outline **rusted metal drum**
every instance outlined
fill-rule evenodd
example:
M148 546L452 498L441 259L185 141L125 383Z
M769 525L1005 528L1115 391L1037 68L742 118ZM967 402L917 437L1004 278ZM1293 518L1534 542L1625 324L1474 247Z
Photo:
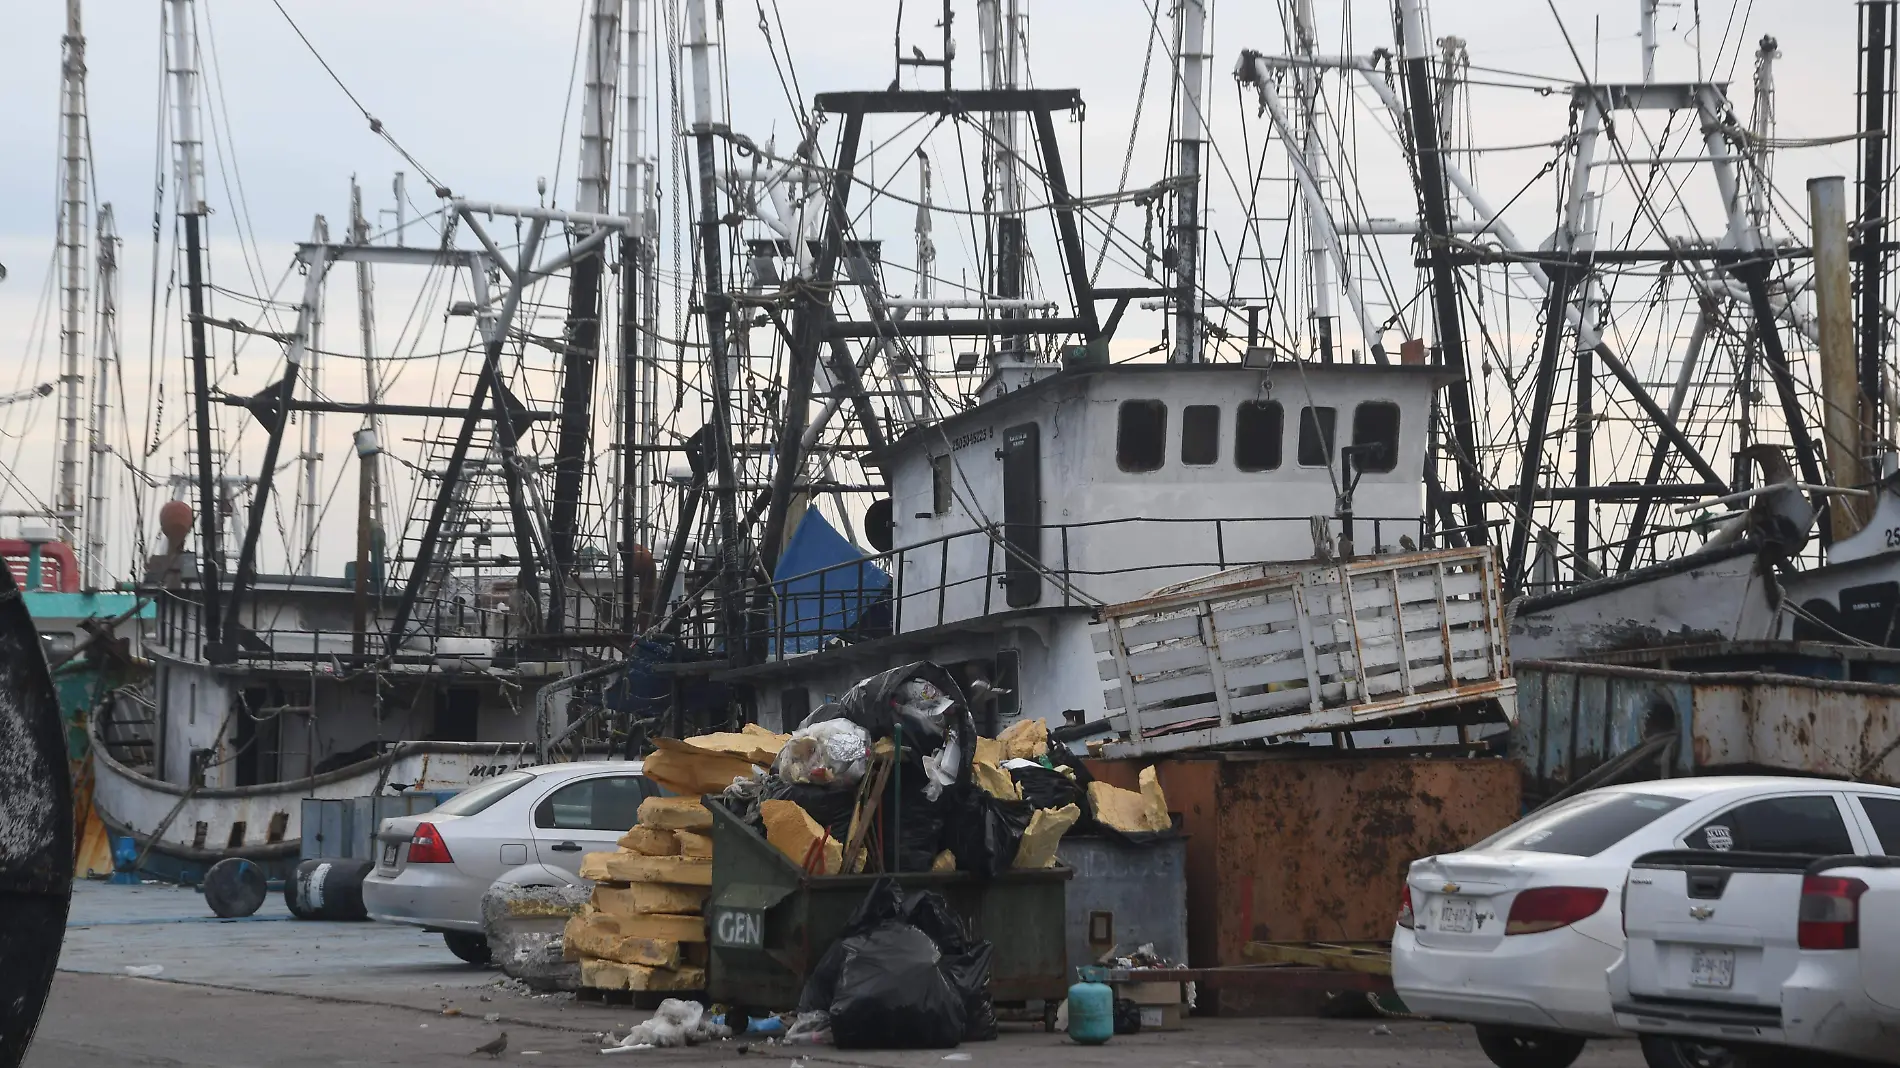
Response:
M0 566L0 960L7 964L0 972L0 1068L11 1068L22 1060L40 1019L58 960L70 903L74 854L71 786L64 732L40 639L9 570Z

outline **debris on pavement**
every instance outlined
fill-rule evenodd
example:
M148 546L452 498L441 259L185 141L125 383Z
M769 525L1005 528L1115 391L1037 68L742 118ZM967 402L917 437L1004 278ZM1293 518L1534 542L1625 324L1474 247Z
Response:
M634 1027L622 1038L615 1040L609 1035L609 1044L601 1050L606 1053L658 1048L671 1048L730 1038L733 1032L729 1027L708 1017L703 1006L696 1002L671 998L663 1000L651 1019Z

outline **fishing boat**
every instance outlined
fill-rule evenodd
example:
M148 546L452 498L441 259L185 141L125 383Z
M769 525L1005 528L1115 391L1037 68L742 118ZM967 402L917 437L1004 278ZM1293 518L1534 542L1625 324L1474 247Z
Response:
M1865 474L1890 417L1879 325L1890 164L1891 4L1865 4L1860 59L1871 100L1845 139L1863 146L1859 243L1847 241L1841 184L1819 188L1807 221L1785 222L1772 164L1812 145L1775 135L1774 39L1759 40L1748 102L1701 55L1658 42L1656 4L1633 5L1643 44L1608 78L1580 58L1544 73L1487 67L1418 0L1394 0L1390 32L1329 34L1310 0L1278 5L1279 40L1213 40L1203 0L1172 0L1129 22L1143 65L1119 172L1084 165L1087 88L1051 87L1032 73L1027 5L998 0L897 11L890 78L805 93L784 26L755 41L704 0L588 0L580 10L573 186L487 200L435 181L383 123L370 121L435 201L421 211L398 175L388 212L365 211L355 183L345 237L317 217L292 258L293 294L236 298L203 278L210 224L194 3L166 0L167 124L187 348L166 379L190 407L168 500L126 590L147 679L114 686L89 717L100 817L153 867L180 873L228 855L285 863L304 847L303 801L453 789L526 762L639 751L647 738L760 722L786 729L860 677L914 659L934 659L961 674L989 730L1025 718L1147 746L1130 708L1133 679L1103 653L1113 607L1249 581L1281 590L1393 568L1394 629L1433 552L1481 559L1457 609L1480 620L1489 734L1421 721L1299 739L1310 744L1481 745L1509 726L1509 659L1779 634L1808 624L1871 634L1888 490ZM422 271L425 293L407 318L447 325L430 345L376 327L374 277ZM748 48L784 72L784 102L726 99L725 63ZM1516 145L1487 122L1496 102L1537 108L1549 137ZM356 280L357 338L328 324L326 289L347 267ZM394 389L397 350L440 374L424 396ZM1703 182L1714 196L1658 199L1643 174ZM1286 699L1277 660L1247 700ZM1207 87L1228 56L1241 91L1230 101ZM1479 168L1506 175L1509 198L1486 194ZM223 352L267 354L223 375ZM956 54L974 13L975 57Z

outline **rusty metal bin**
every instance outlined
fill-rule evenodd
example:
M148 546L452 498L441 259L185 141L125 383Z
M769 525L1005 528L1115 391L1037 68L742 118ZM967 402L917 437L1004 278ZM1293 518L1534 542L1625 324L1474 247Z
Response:
M836 939L878 875L810 876L712 798L707 801L714 820L713 887L706 909L711 938L708 994L713 1001L754 1010L786 1010L795 1006L809 973ZM979 937L993 942L992 998L1004 1003L1062 999L1070 982L1065 939L1066 890L1073 871L1061 863L1050 869L1011 872L986 880L965 872L901 873L895 877L906 891L936 889Z

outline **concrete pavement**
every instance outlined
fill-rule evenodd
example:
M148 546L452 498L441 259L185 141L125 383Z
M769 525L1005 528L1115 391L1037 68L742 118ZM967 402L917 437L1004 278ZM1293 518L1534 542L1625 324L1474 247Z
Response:
M313 923L289 919L279 896L251 919L218 922L195 892L163 886L118 887L86 882L77 888L59 979L26 1068L66 1068L110 1064L220 1068L333 1065L458 1065L471 1063L470 1051L505 1029L511 1038L503 1061L539 1065L599 1064L602 1032L621 1033L650 1014L629 1008L577 1002L570 996L531 996L509 988L495 971L463 966L433 934L368 923ZM966 1058L973 1068L1116 1068L1164 1064L1201 1068L1264 1064L1325 1068L1481 1068L1488 1065L1467 1027L1416 1021L1192 1018L1182 1032L1119 1037L1105 1047L1079 1047L1030 1025L1006 1025L1002 1039L953 1051L840 1051L826 1047L743 1047L741 1042L623 1054L627 1061L668 1065L839 1068L955 1068ZM1593 1044L1577 1068L1635 1068L1643 1062L1633 1042Z

